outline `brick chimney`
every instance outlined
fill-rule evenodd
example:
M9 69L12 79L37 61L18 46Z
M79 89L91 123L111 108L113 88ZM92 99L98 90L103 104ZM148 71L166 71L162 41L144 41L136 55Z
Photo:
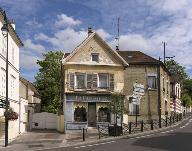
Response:
M90 36L93 32L91 27L88 27L88 36Z

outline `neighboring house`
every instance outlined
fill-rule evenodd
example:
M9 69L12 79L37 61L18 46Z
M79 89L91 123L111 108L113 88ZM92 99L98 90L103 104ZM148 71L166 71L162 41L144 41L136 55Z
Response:
M135 83L140 84L144 86L144 94L141 98L140 103L138 106L138 113L139 117L138 118L139 120L144 119L150 120L151 119L158 119L159 112L158 97L158 84L157 80L158 74L157 75L158 69L158 60L155 59L139 51L119 51L118 53L126 60L129 65L129 67L125 69L124 80L124 93L126 96L127 101L127 106L129 113L129 121L135 121L136 110L136 106L133 102L133 87ZM169 108L170 102L170 76L168 71L163 64L164 63L160 63L160 82L161 90L160 88L161 107L161 111L162 119L166 115L170 115L170 106Z
M31 119L33 113L37 113L40 112L41 108L41 100L38 92L35 86L30 82L22 77L20 77L19 89L20 103L20 112L19 116L20 120L20 124L19 131L21 132L25 132L27 130L31 130L32 126Z
M89 29L88 32L88 37L77 47L70 54L66 54L63 62L65 73L65 102L66 100L65 109L65 124L66 130L79 129L85 126L92 127L96 127L97 124L102 123L107 123L112 122L113 119L109 111L108 105L110 101L110 97L112 93L117 92L123 92L124 86L124 69L129 65L118 53L108 46L108 44L96 33Z
M10 21L8 25L9 32L8 35L8 58L9 62L8 69L8 87L9 91L8 92L8 96L10 104L10 106L15 112L19 113L19 48L24 45L23 44L16 32L15 29L15 25L13 21ZM7 43L7 38L3 36L2 32L0 30L0 98L1 100L5 100L6 94L6 63ZM14 121L9 121L9 140L15 138L19 133L19 119ZM4 111L6 111L2 108L0 108L0 138L4 137ZM2 9L0 9L0 29L1 29L4 23L4 14Z
M171 77L170 89L171 91L171 99L170 106L171 114L174 115L182 113L182 108L181 93L181 85L180 80L177 76L173 75Z

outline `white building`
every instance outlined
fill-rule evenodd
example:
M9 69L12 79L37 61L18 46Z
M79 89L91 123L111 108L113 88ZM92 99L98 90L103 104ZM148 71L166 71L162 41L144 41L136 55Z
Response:
M182 107L181 92L181 86L179 78L176 76L172 75L171 78L170 86L171 88L170 87L171 93L171 97L170 108L172 115L173 115L177 114L182 113Z
M8 25L9 32L8 35L8 59L9 63L8 70L8 95L10 103L10 107L16 112L19 113L19 48L24 45L23 44L16 32L15 29L15 25L11 20ZM7 38L3 36L2 32L0 30L0 98L1 100L5 100L6 94L6 63L7 43ZM10 140L16 137L19 133L19 119L14 121L9 121L9 140ZM0 139L3 139L4 135L4 109L0 107ZM0 9L0 29L1 29L4 23L4 14L2 9Z

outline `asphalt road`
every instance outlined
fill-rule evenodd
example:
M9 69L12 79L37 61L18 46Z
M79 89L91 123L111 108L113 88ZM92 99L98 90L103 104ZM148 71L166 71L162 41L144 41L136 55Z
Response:
M192 151L192 119L190 119L188 120L178 127L171 129L166 130L161 132L149 134L145 134L134 138L124 139L120 139L112 141L105 141L101 143L95 143L86 145L70 147L59 148L43 150L46 151Z

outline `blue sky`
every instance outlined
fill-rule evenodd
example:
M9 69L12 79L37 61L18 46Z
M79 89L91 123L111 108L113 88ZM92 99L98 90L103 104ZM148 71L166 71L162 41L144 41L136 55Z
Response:
M31 81L34 81L34 76L38 70L38 65L36 65L36 60L42 58L42 53L52 50L61 50L65 52L71 52L87 35L87 28L90 26L97 32L115 49L116 42L115 38L117 35L117 18L120 17L120 50L140 50L154 57L163 56L163 48L162 41L166 41L167 56L171 56L176 55L175 59L184 66L185 66L189 74L192 75L192 55L191 51L192 45L192 9L191 11L192 4L191 0L118 0L55 0L0 0L1 7L6 10L9 18L15 20L16 24L16 31L20 36L25 46L20 51L20 65L21 75Z

